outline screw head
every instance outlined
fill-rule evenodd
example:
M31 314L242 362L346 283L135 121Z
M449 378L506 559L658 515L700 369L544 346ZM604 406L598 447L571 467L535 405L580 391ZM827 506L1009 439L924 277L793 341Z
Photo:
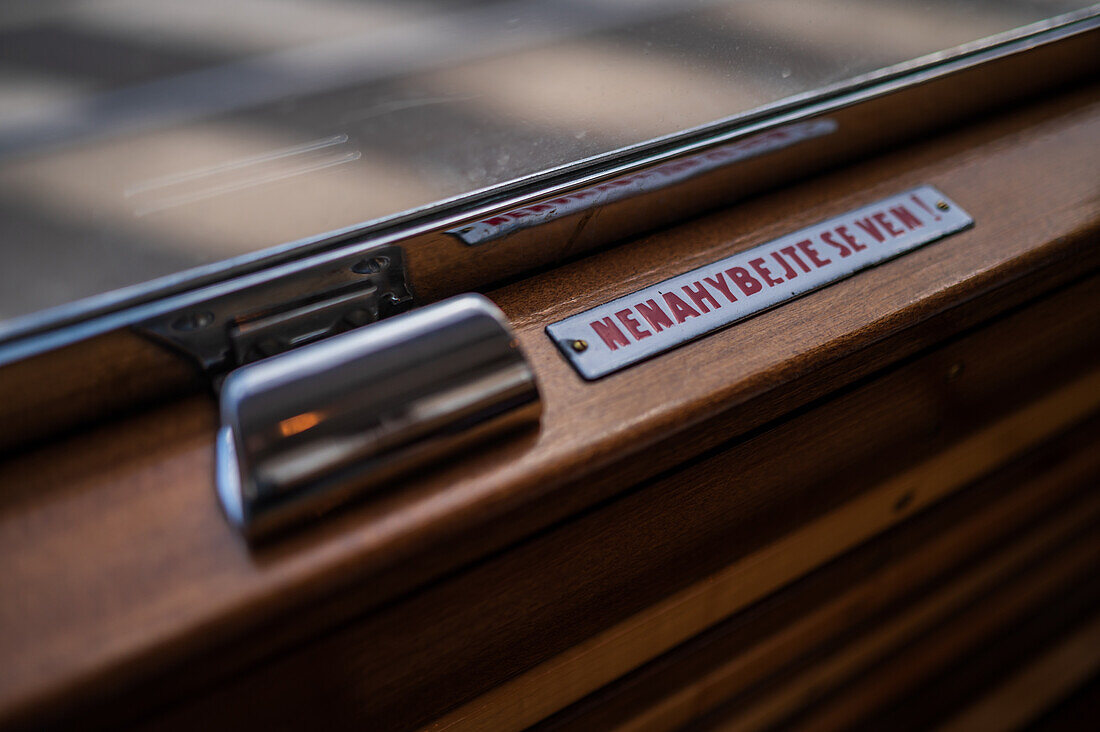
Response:
M189 332L199 330L208 326L214 322L215 318L214 314L210 312L196 312L183 315L176 319L172 324L172 328L178 331Z
M936 203L937 208L942 211L946 211L950 209L949 204L945 201L941 200Z
M584 340L576 339L571 341L570 346L572 350L578 353L583 352L588 349L588 343Z
M352 266L352 271L358 274L376 274L385 270L389 267L390 261L388 257L384 256L376 256L376 257L365 259L358 262Z

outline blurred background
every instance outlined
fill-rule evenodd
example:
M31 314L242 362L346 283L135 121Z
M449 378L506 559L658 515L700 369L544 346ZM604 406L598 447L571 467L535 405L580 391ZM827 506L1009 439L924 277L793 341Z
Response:
M0 320L400 212L729 116L909 59L986 37L1090 4L1085 2L1030 0L700 0L430 1L357 2L353 0L40 0L0 3Z

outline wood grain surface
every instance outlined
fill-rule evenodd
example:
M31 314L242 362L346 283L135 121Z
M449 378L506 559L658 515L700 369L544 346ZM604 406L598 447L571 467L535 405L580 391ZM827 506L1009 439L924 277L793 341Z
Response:
M945 732L961 732L978 729L991 731L1019 729L1029 723L1051 705L1051 701L1065 696L1100 671L1100 615L1087 621L1083 627L1072 629L1068 637L1057 639L1050 649L962 711L941 728Z
M1059 349L1031 348L1012 355L990 348L996 333L903 369L856 392L662 481L399 605L245 675L175 717L173 726L182 729L216 720L228 727L247 722L273 724L292 719L304 725L323 701L315 689L338 693L350 727L360 718L397 730L480 688L493 691L437 723L462 728L518 728L590 691L865 537L904 518L1054 430L1096 409L1100 395L1096 375L1073 382L1064 395L1009 414L1004 421L961 441L953 428L943 435L934 413L920 414L928 400L928 376L939 377L966 352L972 382L1002 393L976 354L985 353L993 370L1001 360L1023 362L1026 351L1054 356ZM777 469L794 445L836 459ZM513 671L558 648L565 654L509 682ZM644 610L586 641L582 639L632 607ZM858 498L807 524L805 519L855 491ZM929 459L877 483L919 453L929 453ZM779 516L769 509L768 498L799 509ZM669 600L661 597L693 576L700 580ZM856 430L850 425L857 414L878 415ZM1005 321L999 334L1017 334L1020 321ZM887 449L882 436L889 433L905 454ZM719 567L740 556L716 575L701 576L710 567ZM745 553L769 535L783 538ZM319 686L303 688L296 680L307 675ZM877 453L881 465L869 469L866 460ZM1060 300L1047 313L1066 312ZM855 453L845 449L853 441L863 448ZM261 706L239 701L264 698Z
M997 471L969 489L741 613L537 726L538 732L559 732L597 729L654 732L676 729L736 697L738 706L746 707L748 698L793 677L790 669L824 652L833 652L883 618L919 603L936 586L992 548L1027 541L1035 527L1058 513L1069 531L1097 520L1081 510L1091 497L1089 487L1100 479L1100 456L1090 449L1100 434L1100 421L1093 419L1087 427Z
M0 368L0 399L6 419L0 422L0 458L26 451L56 438L59 424L67 426L70 433L76 425L98 423L125 416L169 399L191 394L209 392L209 385L197 366L166 348L128 331L118 331L93 340L90 344L64 347L43 358L15 362ZM75 371L71 365L77 357L88 365Z
M852 729L868 711L886 705L901 691L939 672L953 660L977 649L983 641L1004 631L1036 611L1085 586L1095 596L1096 587L1085 584L1100 559L1100 540L1093 527L1015 577L996 582L996 572L1021 554L1028 543L1010 547L946 587L900 614L873 628L871 632L805 670L756 705L733 705L690 726L698 730L752 730L771 724L782 724L786 729L825 730ZM945 611L967 589L976 589L980 594L955 608L961 611L923 634L906 638L907 633L918 628L924 614ZM881 662L865 670L857 683L832 696L830 687L872 658ZM993 579L994 584L983 591L964 585ZM821 702L791 717L791 710L822 698ZM900 647L900 652L880 657L884 650Z
M1069 386L1068 390L1012 415L934 457L903 472L839 508L807 524L729 566L612 627L521 676L506 682L426 727L433 730L522 730L662 653L889 527L910 512L944 497L1018 451L1051 434L1040 427L1052 417L1061 428L1068 423L1058 421L1070 405L1091 401L1085 414L1100 406L1100 373ZM749 727L766 726L770 716L791 708L792 698L778 698ZM931 622L939 610L938 604L916 610L897 632L902 632L911 623ZM807 679L805 689L814 689L843 671L836 666L823 668L817 676ZM861 648L852 648L852 664L860 661ZM949 597L965 596L969 590L964 588Z
M381 626L356 625L378 641L386 603L430 580L741 435L1052 288L1080 279L1097 265L1100 102L1094 88L1057 98L795 186L490 293L509 316L540 380L546 407L541 428L403 482L392 491L333 516L321 525L254 551L234 537L218 511L212 486L215 418L212 402L198 398L170 404L7 460L0 468L0 592L8 599L0 607L0 722L42 722L110 703L115 696L142 689L113 714L140 714L201 689L257 660L377 607ZM542 333L545 323L922 182L937 186L972 214L976 227L592 385L581 382ZM962 409L943 362L911 406L930 423L973 429L1005 396L974 378L972 398L987 409ZM470 696L502 674L535 668L575 638L565 631L546 644L470 678L443 698ZM1080 391L1019 448L1026 447L1076 416L1096 386L1078 381ZM779 492L752 499L793 520L810 518L821 504L802 514ZM1053 362L1012 388L1021 400L1045 386L1059 368ZM611 607L574 633L589 633L649 601L639 596L633 606ZM1068 334L1054 317L1015 339ZM971 456L987 469L1011 455L989 445ZM1074 342L1081 354L1095 353L1096 329L1078 331ZM600 675L556 701L564 704L609 679ZM341 702L358 705L378 690L365 687ZM370 647L359 647L352 671L372 656ZM186 663L202 671L185 677L174 673ZM883 469L908 459L896 453ZM925 449L944 448L931 437ZM767 524L752 539L766 539Z

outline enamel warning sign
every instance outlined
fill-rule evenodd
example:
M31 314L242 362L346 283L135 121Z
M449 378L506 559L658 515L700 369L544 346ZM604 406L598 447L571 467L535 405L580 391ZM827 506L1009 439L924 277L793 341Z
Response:
M596 379L766 310L970 226L973 222L969 215L932 186L922 186L822 222L703 267L682 274L548 326L546 332L584 379Z

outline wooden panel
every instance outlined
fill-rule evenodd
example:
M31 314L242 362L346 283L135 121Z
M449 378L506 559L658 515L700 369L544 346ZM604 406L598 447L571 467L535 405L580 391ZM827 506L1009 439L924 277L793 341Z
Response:
M1008 544L1029 534L1029 525L1043 522L1053 513L1077 512L1100 475L1100 458L1091 448L1100 434L1100 422L1093 420L1087 427L984 479L976 486L802 580L552 718L538 727L539 732L562 732L594 729L655 732L675 729L734 697L742 698L770 678L787 678L790 668L806 658L837 647L888 611L893 612L919 603L935 585L992 546ZM1076 515L1068 522L1079 526L1090 519Z
M213 410L209 402L195 398L10 460L0 468L1 591L19 599L0 608L0 652L10 662L0 681L0 720L43 719L125 690L148 691L126 703L130 711L189 689L185 683L158 687L157 675L206 655L203 678L214 678L254 657L332 625L674 465L1042 291L1073 279L1100 257L1093 246L1100 221L1094 190L1100 111L1095 89L1049 102L769 196L493 293L515 324L541 380L547 408L541 429L412 480L402 490L343 512L324 525L253 553L230 534L216 507L212 487ZM540 332L547 321L918 183L936 184L974 215L978 227L596 384L582 384ZM925 416L967 424L968 414L949 411L941 371L927 379L933 394ZM530 666L553 650L544 646L514 660ZM783 493L753 499L779 512ZM1046 184L1035 187L1020 172L1042 175ZM691 364L693 379L683 379L683 364ZM223 652L230 641L241 641L231 655Z
M989 468L977 455L1010 440L1013 433L1040 416L1028 409L980 434L976 442L967 441L934 460L924 463L740 561L590 639L516 679L507 682L428 726L433 730L495 729L521 730L691 637L718 621L891 525L898 516L897 506L915 510L946 495L980 473L969 473L968 466L981 465L980 471ZM831 666L806 683L810 690L840 670ZM1077 399L1100 389L1100 380L1083 385L1070 399ZM911 623L928 622L938 608L934 606L916 614ZM791 700L780 698L772 709L786 709ZM919 486L914 499L907 498L915 486ZM852 649L858 663L860 649Z
M1068 696L1100 669L1100 645L1095 634L1100 617L1100 584L1086 581L1039 608L1024 621L1009 628L939 670L923 683L911 688L900 702L887 704L858 723L865 728L881 727L884 723L901 731L926 729L946 725L971 729L1018 729L1029 723Z
M932 633L916 638L898 654L867 670L858 683L801 717L791 729L810 730L851 729L857 724L872 729L881 728L884 718L889 725L896 716L890 705L900 690L921 692L921 685L953 678L952 665L961 659L984 654L988 645L996 645L1006 650L1036 642L1034 634L1047 635L1065 615L1067 609L1079 613L1083 607L1093 615L1100 607L1100 585L1090 581L1100 565L1100 540L1094 525L1073 546L1049 561L1041 562L1022 577L1007 584L990 595L978 598L956 617ZM1019 700L1026 705L1024 709L1003 709L1007 715L1031 715L1058 701L1058 684L1065 683L1066 679L1051 678L1046 688L1033 688ZM1093 636L1086 634L1068 641L1090 643ZM1096 648L1086 646L1077 653L1095 654ZM868 710L880 711L869 720L864 716ZM1079 567L1077 574L1066 574L1074 564ZM901 725L915 730L915 725Z
M1098 589L1083 582L1095 572L1100 556L1100 537L1092 526L1055 555L1026 569L1020 576L1003 582L966 604L959 613L929 633L915 637L906 634L909 624L919 624L919 616L951 600L967 581L989 572L1023 548L1013 546L975 568L974 572L949 585L907 611L873 628L869 633L793 676L770 694L753 703L735 703L688 728L696 730L758 730L781 722L785 729L848 730L866 713L915 683L936 673L949 661L972 651L977 645L1056 599L1085 585L1095 602ZM862 682L833 697L826 695L833 685L855 669L867 670ZM898 641L905 643L900 652L889 656L869 670L862 664L868 659L880 660L879 653L895 648ZM824 696L825 701L790 720L790 711Z
M1059 705L1045 714L1031 725L1031 729L1035 732L1077 732L1081 727L1081 720L1100 719L1100 674L1098 674Z
M186 394L201 393L209 390L207 382L197 365L162 346L130 332L120 331L108 334L89 343L60 348L49 357L16 362L0 368L0 398L7 421L0 422L0 455L16 454L56 436L60 425L71 428L87 423L105 421ZM74 361L85 365L80 371L72 368Z
M1048 386L1034 374L1058 375L1059 364L1081 366L1080 358L1064 357L1063 347L1078 348L1076 317L1095 318L1096 308L1081 307L1097 288L1084 284L907 366L660 481L284 659L253 670L182 716L179 727L191 726L199 719L307 720L318 704L333 707L332 693L351 717L396 729L423 720L453 701L491 688L543 658L548 663L472 702L481 712L455 711L474 722L501 729L522 724L508 717L518 704L528 724L571 702L877 532L893 524L1100 407L1100 373L1092 373L1017 413L1018 400ZM950 364L968 364L953 383L954 401L937 398ZM1028 341L1017 336L1033 318L1037 325L1060 317L1065 329L1025 328L1050 340ZM1009 414L976 432L966 432L988 415L995 406ZM321 692L294 683L304 675L324 679ZM255 708L241 700L257 699L261 688L278 701ZM804 459L786 459L802 449Z

